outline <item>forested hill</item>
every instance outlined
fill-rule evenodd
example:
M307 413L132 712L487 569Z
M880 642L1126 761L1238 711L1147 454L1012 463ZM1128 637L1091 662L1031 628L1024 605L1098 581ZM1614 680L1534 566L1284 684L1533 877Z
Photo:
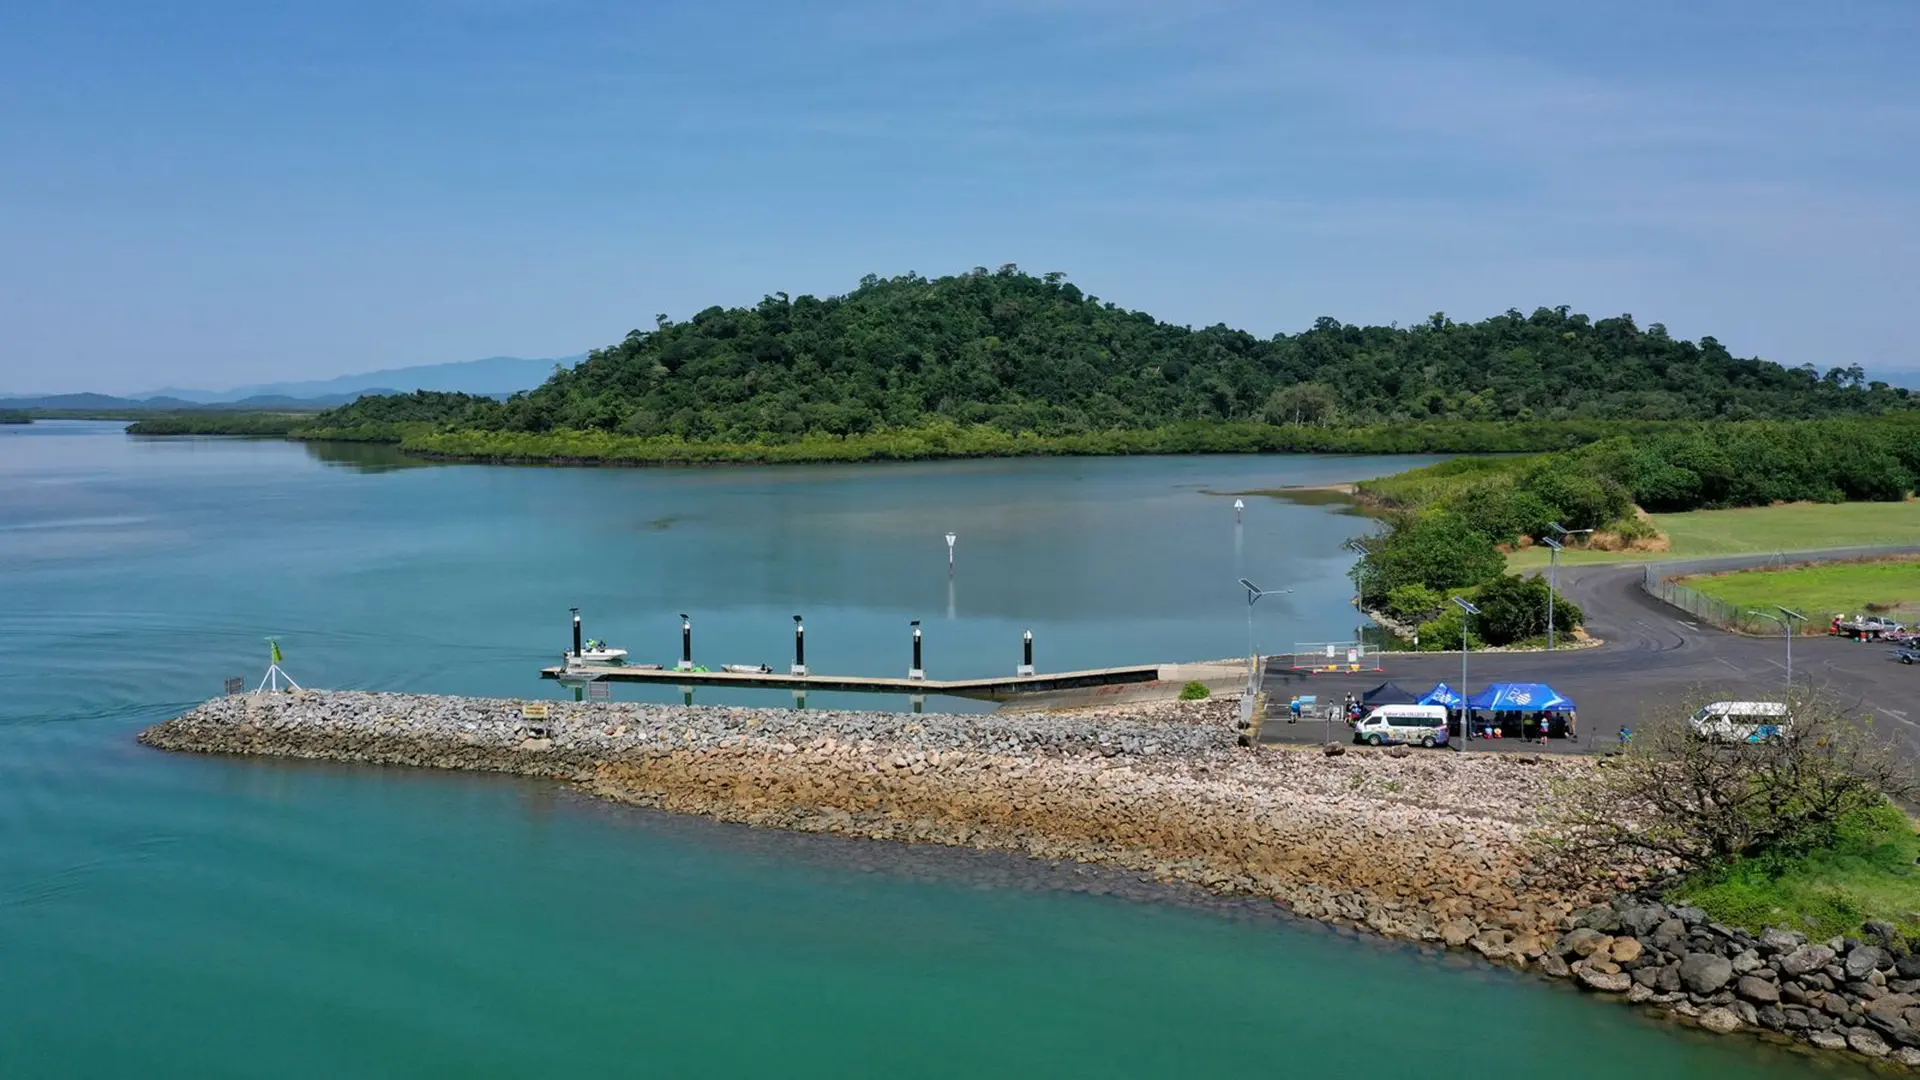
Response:
M769 296L752 308L710 308L678 324L665 317L505 404L473 399L418 417L468 428L531 432L561 429L738 441L922 427L944 421L1050 434L1160 427L1192 420L1350 426L1418 419L1486 420L1791 418L1884 412L1920 404L1903 391L1865 382L1859 367L1825 372L1734 357L1715 340L1677 341L1657 323L1642 329L1629 315L1593 320L1562 307L1456 324L1440 314L1412 327L1358 327L1322 317L1302 333L1264 338L1223 326L1193 330L1097 300L1056 274L1034 276L1010 266L937 279L869 276L845 297ZM334 420L354 422L353 405Z

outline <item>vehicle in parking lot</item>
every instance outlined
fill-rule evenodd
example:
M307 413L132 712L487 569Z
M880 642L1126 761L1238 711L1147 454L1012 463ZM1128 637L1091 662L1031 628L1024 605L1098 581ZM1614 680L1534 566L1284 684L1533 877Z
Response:
M1689 728L1696 736L1724 743L1765 743L1782 741L1791 734L1789 710L1785 703L1761 701L1720 701L1703 706L1688 721Z
M1440 705L1396 704L1378 706L1361 718L1354 728L1354 741L1373 746L1392 744L1415 744L1427 747L1443 746L1448 740L1448 709Z

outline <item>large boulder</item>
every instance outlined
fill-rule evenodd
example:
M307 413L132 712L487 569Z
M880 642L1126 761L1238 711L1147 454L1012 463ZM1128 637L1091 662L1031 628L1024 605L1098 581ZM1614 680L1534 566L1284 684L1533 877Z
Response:
M1686 925L1678 918L1669 918L1656 927L1652 934L1651 944L1664 951L1672 952L1686 937Z
M1573 956L1583 958L1591 955L1610 941L1607 935L1595 929L1583 926L1572 930L1562 937L1553 951L1563 957Z
M1920 979L1920 951L1899 958L1896 962L1896 969L1899 976L1905 979Z
M1895 960L1887 950L1877 945L1861 944L1854 947L1845 955L1844 967L1847 977L1852 980L1862 980L1876 970L1892 966Z
M1621 929L1635 936L1645 936L1651 933L1670 916L1664 905L1654 904L1630 907L1620 912L1618 921Z
M1626 964L1634 962L1643 954L1643 947L1639 940L1630 936L1621 936L1613 939L1610 945L1609 954L1612 961L1619 964Z
M1799 977L1826 967L1835 957L1834 951L1824 945L1802 945L1781 958L1779 966L1783 974L1794 977Z
M1612 993L1627 993L1633 985L1631 977L1623 972L1605 972L1582 962L1573 969L1576 981L1585 988L1596 991Z
M1870 1029L1859 1028L1851 1031L1846 1040L1848 1046L1855 1051L1870 1057L1887 1057L1892 1048L1880 1036Z
M1740 1018L1730 1009L1723 1007L1715 1007L1706 1010L1700 1016L1698 1021L1701 1026L1717 1033L1726 1034L1739 1030L1742 1025Z
M1804 944L1806 940L1805 935L1780 928L1769 928L1761 934L1759 941L1761 947L1771 953L1782 954L1788 953Z
M1622 925L1619 913L1609 906L1595 906L1580 913L1576 918L1578 925L1596 930L1606 934L1612 934L1620 930Z
M1724 987L1733 977L1733 966L1727 958L1715 953L1688 953L1680 962L1679 969L1680 980L1688 991L1695 994L1710 995Z
M1862 925L1862 938L1868 943L1880 946L1894 956L1898 956L1906 952L1905 943L1897 928L1892 923L1881 920L1869 920Z
M1746 975L1765 966L1754 949L1746 949L1734 955L1731 959L1734 972L1738 975Z
M1440 931L1442 938L1449 947L1458 948L1467 944L1478 932L1478 928L1472 920L1464 918L1455 918L1442 925Z
M1686 926L1690 927L1706 923L1708 918L1707 913L1700 908L1684 906L1672 909L1673 916L1683 922Z
M1779 988L1773 983L1753 975L1741 975L1735 984L1735 992L1742 998L1761 1005L1769 1005L1776 1004L1780 998Z

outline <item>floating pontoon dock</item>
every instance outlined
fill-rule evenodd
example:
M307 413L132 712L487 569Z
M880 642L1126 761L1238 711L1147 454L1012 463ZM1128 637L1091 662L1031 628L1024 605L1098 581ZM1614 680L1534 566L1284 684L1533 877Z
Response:
M648 683L678 686L719 686L825 692L832 691L871 692L916 695L931 694L997 700L1024 694L1102 686L1153 682L1160 678L1160 665L1095 669L1069 672L956 680L915 679L894 677L834 676L830 675L678 670L610 665L575 665L543 668L541 674L544 679Z

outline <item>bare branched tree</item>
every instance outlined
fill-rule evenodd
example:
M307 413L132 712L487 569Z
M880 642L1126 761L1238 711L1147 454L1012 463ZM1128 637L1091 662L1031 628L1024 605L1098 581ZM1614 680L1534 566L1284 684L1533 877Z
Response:
M1667 872L1687 872L1757 854L1823 842L1847 814L1911 796L1914 786L1911 770L1869 717L1850 714L1825 695L1807 695L1790 702L1790 718L1775 734L1749 743L1738 730L1721 739L1702 736L1686 720L1700 705L1679 703L1636 732L1623 753L1603 760L1591 775L1568 789L1556 831L1563 854L1585 859L1627 860Z

